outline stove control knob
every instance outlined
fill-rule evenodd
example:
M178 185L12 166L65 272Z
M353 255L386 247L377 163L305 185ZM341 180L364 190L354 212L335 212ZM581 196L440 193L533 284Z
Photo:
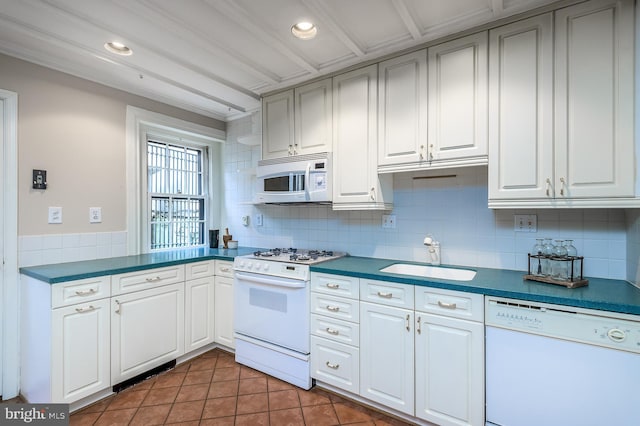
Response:
M252 269L253 267L253 263L249 262L248 261L247 268L248 269Z
M244 261L240 261L238 264L238 265L240 268L244 268L245 267L245 263Z
M265 271L268 271L269 269L269 265L265 263L263 266L263 270Z

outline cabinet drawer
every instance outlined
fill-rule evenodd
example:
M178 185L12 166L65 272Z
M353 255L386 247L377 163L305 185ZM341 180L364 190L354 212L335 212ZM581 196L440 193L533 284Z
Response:
M110 276L102 276L98 277L72 281L52 285L52 308L56 308L89 301L110 297L111 293L110 288Z
M330 317L353 322L359 322L359 302L355 300L331 296L311 292L311 313L325 315Z
M359 279L360 278L312 272L311 275L311 290L313 291L344 297L358 299L359 295Z
M139 271L112 276L112 294L116 295L128 293L184 281L185 277L185 269L184 265L177 265L175 266Z
M351 322L340 320L322 315L312 314L311 317L311 334L338 342L355 346L359 346L359 325Z
M416 286L415 289L416 295L415 310L424 312L431 313L481 322L484 320L484 299L483 295L479 294Z
M362 279L360 283L360 300L375 303L410 309L414 309L414 286L410 285L383 281L367 280Z
M311 336L311 376L315 379L337 387L357 394L359 391L359 349L351 346L331 341L315 336Z
M215 260L208 260L210 261L205 261L185 264L186 281L188 280L206 277L213 276L215 273Z
M233 262L228 261L216 260L215 263L215 275L218 276L233 277Z

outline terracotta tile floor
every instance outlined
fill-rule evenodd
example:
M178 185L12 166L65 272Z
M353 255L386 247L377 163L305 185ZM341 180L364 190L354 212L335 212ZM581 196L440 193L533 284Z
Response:
M142 425L146 426L168 424L197 425L246 425L250 426L267 425L278 426L293 425L319 426L332 425L405 425L408 424L332 394L316 388L306 391L257 371L235 363L233 355L217 348L177 367L122 391L72 414L70 418L70 425Z

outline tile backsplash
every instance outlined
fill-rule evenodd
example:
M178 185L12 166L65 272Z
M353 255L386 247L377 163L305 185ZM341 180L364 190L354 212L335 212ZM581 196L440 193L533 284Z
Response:
M221 228L227 227L241 246L318 248L346 251L353 255L417 261L426 261L427 251L422 243L425 236L430 234L441 243L443 264L522 270L527 269L527 254L535 243L536 238L572 239L579 254L585 256L585 276L621 279L627 279L627 225L626 211L622 209L560 209L492 210L487 207L487 167L474 167L428 172L401 173L394 175L394 208L391 212L368 211L333 211L330 206L253 206L251 202L257 162L260 157L260 146L248 146L237 143L236 138L247 129L246 118L228 123L227 132L228 140L224 152L225 183L224 208L226 219ZM537 233L514 232L514 214L537 214ZM382 228L382 214L394 214L397 221L395 229ZM263 226L255 226L257 214L263 214ZM249 215L249 226L242 226L241 217ZM636 219L635 229L640 229L640 219Z
M127 255L127 231L114 232L34 235L19 236L19 267L87 260L123 256Z

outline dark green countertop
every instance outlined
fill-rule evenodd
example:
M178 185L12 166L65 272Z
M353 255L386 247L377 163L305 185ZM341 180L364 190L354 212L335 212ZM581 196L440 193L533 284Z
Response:
M117 274L194 262L215 259L233 261L235 256L249 254L258 249L249 247L240 247L236 249L226 249L220 248L216 249L202 248L170 251L128 256L55 264L26 267L20 268L20 273L51 284L100 276Z
M311 266L311 271L402 283L483 294L485 295L593 309L630 314L640 315L640 290L626 281L587 277L590 283L584 287L570 289L557 285L523 280L524 271L502 270L472 267L461 267L478 272L472 281L458 281L417 277L413 276L379 272L379 270L395 263L424 264L417 262L409 262L397 260L359 257L345 257Z

